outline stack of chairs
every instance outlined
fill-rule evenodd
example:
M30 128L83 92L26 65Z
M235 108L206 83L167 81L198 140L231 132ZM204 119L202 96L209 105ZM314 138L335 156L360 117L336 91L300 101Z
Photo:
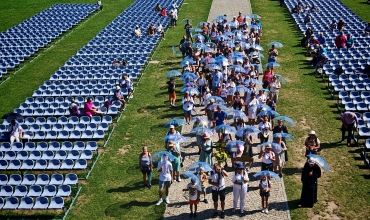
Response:
M84 19L99 7L95 4L55 4L49 8L11 28L4 32L0 33L0 78L7 74L8 70L16 67L26 59L30 57L40 49L38 48L43 48L53 40L60 36L65 32Z

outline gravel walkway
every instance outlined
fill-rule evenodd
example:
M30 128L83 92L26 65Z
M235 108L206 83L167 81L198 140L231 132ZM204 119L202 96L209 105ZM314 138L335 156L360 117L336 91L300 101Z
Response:
M222 0L213 0L209 14L207 21L210 22L217 17L221 15L227 15L228 19L226 20L231 21L233 16L238 16L239 11L240 13L245 14L252 15L252 10L250 2L250 0L226 0L228 1ZM250 19L248 22L250 23Z

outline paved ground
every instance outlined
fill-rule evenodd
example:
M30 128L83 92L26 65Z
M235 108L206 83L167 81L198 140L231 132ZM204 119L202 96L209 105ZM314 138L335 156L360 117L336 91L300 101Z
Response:
M238 16L239 11L243 14L245 14L252 15L252 11L251 7L250 0L226 0L228 1L222 0L213 0L209 14L207 21L210 22L217 17L221 15L227 15L228 21L231 21L233 16ZM247 21L250 23L250 20Z

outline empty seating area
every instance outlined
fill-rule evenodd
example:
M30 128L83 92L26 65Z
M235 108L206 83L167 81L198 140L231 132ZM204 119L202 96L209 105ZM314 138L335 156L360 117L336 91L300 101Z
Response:
M40 47L42 48L71 28L97 9L97 4L55 4L49 8L11 28L4 32L0 33L0 78L8 72L8 69L14 68L38 51Z
M0 209L58 209L63 208L65 199L72 193L71 186L76 185L78 181L77 174L62 175L54 172L84 172L98 153L98 141L104 139L106 134L111 131L110 127L117 116L123 112L117 111L121 106L119 102L113 102L112 96L124 73L134 82L138 82L145 67L160 39L159 33L152 37L146 36L146 30L151 23L157 24L159 21L165 29L170 21L170 17L161 17L154 9L157 3L169 9L174 2L167 0L161 0L157 2L149 2L138 0L82 48L61 67L30 96L13 111L20 114L25 118L17 120L25 134L22 143L14 143L4 142L0 144L0 168L5 174L0 174ZM84 117L83 106L89 96L95 106L106 114L100 116ZM69 107L73 98L79 107L81 116L70 116ZM8 132L8 128L10 121L4 120L0 127L0 133ZM140 26L143 36L139 38L132 35L136 25ZM113 61L123 61L127 61L126 65L112 66ZM129 91L125 88L121 88L122 95L127 96ZM109 107L104 107L107 100L112 101ZM23 171L28 171L24 175Z
M327 56L330 62L323 66L323 77L328 83L328 88L333 97L337 99L337 103L338 109L342 112L347 111L351 111L356 113L358 117L359 137L362 138L370 138L370 80L367 74L363 71L366 65L370 64L370 37L365 36L364 29L368 24L360 18L338 0L332 1L323 1L311 0L309 1L300 1L304 7L307 3L311 6L314 3L321 12L310 13L311 17L311 23L304 24L304 13L292 15L303 34L309 26L313 30L316 38L322 32L326 38L326 43L324 46L327 50ZM345 23L344 35L351 34L355 42L353 48L345 48L337 49L334 42L340 31L338 30L330 30L329 25L334 21L337 23L341 18ZM284 2L291 11L299 1L289 0ZM336 75L335 70L340 67L344 72ZM366 148L370 149L370 140L366 140Z

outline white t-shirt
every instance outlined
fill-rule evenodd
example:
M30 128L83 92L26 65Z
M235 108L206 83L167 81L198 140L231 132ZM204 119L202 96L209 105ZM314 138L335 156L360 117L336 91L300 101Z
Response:
M199 78L197 82L197 83L199 86L203 86L206 85L206 81L207 82L205 78Z
M259 129L263 135L268 135L269 133L269 131L271 127L271 123L269 122L263 123L265 122L260 122L258 126L259 128Z
M182 99L183 109L186 111L190 111L192 110L194 106L194 102L193 98L189 96L187 99L184 96Z
M228 95L233 95L235 92L235 88L236 86L234 82L232 81L231 83L227 82L226 84L226 88L228 88Z
M172 179L171 173L173 169L172 168L172 163L168 161L164 161L166 162L159 162L158 164L158 168L157 168L158 170L162 168L162 171L160 173L159 180L162 181L171 181Z
M262 96L258 95L256 97L260 103L266 103L267 98L265 94L260 95Z
M224 88L222 89L221 90L221 94L219 95L223 98L226 98L227 94L227 90L228 89Z
M210 179L212 183L219 183L219 187L212 185L212 190L217 190L215 191L223 190L225 187L225 180L223 174L217 173L213 170L212 172L211 170L211 175L209 176L209 180ZM221 175L220 180L218 178L219 175Z
M276 92L280 90L275 87L280 87L281 86L280 82L276 81L278 82L271 82L270 85L270 92L276 93Z
M266 151L264 151L263 154L262 158L262 162L266 164L270 164L274 161L270 160L270 157L276 156L275 155L273 151L270 151L269 153Z
M269 180L266 179L264 182L262 179L260 180L261 188L265 190L269 188Z
M242 175L238 173L234 172L234 174L232 178L232 182L234 183L236 181L240 183L244 183L244 180L242 179L247 179L249 182L248 174L246 173L243 174L245 175ZM243 184L246 186L247 186L247 184ZM239 186L238 184L237 186Z
M252 93L256 93L256 90L253 86L253 88L245 88L245 96L244 94L245 98L244 100L249 100Z
M196 182L194 186L192 183L190 183L187 185L187 189L189 189L189 200L197 200L198 198L198 189L197 184Z
M206 100L210 97L211 97L211 94L210 93L206 93L203 95L203 99L206 101L204 101L204 105L208 105L209 101Z

